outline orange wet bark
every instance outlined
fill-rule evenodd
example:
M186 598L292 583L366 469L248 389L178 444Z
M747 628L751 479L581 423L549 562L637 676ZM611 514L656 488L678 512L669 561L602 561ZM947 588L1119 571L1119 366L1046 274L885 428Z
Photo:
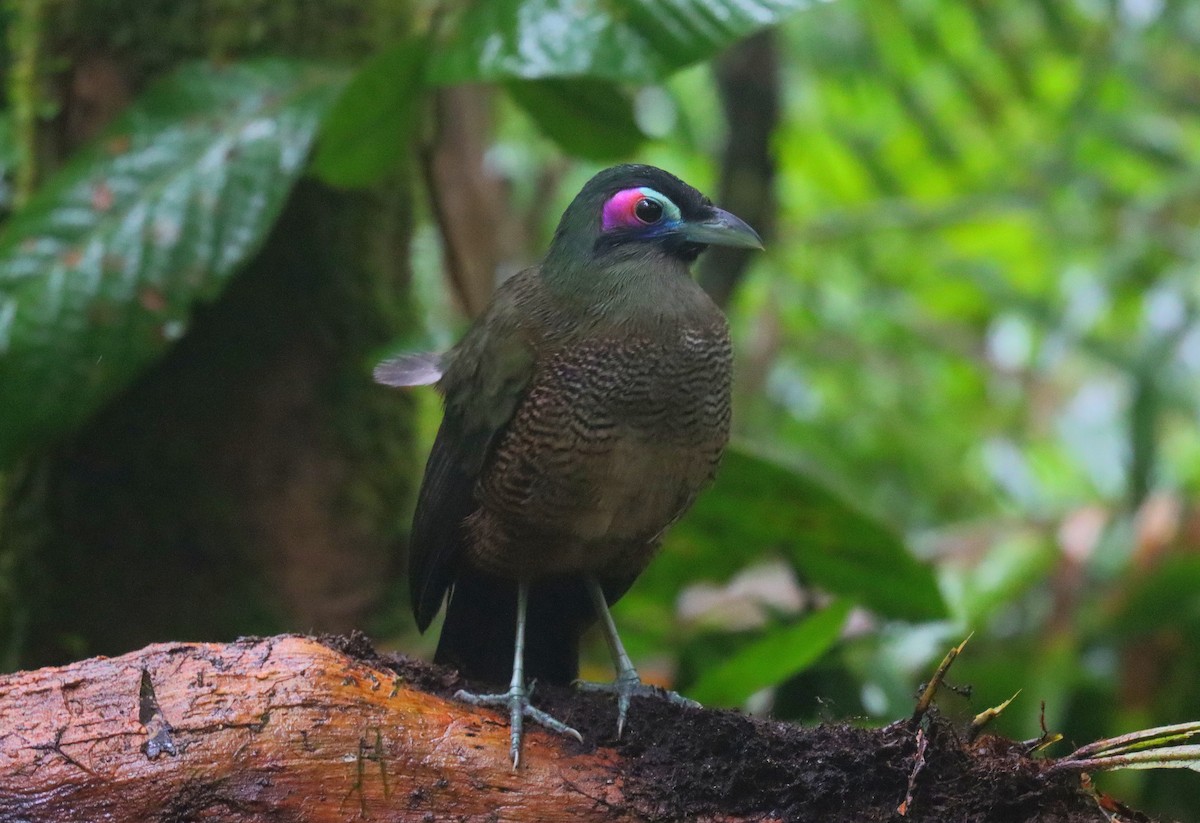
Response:
M514 772L507 758L509 730L495 715L411 689L391 671L365 664L306 637L284 637L227 644L162 644L116 658L102 658L0 678L0 820L51 821L194 819L232 821L425 821L449 819L571 821L634 819L622 812L621 785L611 750L588 752L535 728L528 731L521 770Z

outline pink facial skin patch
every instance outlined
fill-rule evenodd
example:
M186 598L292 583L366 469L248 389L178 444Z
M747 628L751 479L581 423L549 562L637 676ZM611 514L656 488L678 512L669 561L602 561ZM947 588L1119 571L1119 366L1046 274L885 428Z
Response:
M647 197L657 200L661 198L659 194L650 189L643 187L621 190L611 197L604 205L602 212L602 228L606 231L619 227L629 227L646 225L636 217L635 211L636 205L642 198Z

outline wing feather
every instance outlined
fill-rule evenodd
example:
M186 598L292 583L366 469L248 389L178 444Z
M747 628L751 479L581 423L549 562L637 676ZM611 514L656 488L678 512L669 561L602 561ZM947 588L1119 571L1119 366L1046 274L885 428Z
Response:
M464 522L475 508L474 491L476 476L469 473L458 446L461 437L454 420L444 417L428 459L418 498L410 539L409 583L412 608L419 630L423 632L440 609L446 592L452 582L465 539Z
M461 342L439 361L446 370L437 385L444 395L445 413L428 460L417 503L410 540L409 582L412 607L418 626L423 632L440 609L462 563L466 538L464 522L477 508L476 485L494 445L505 430L533 375L534 353L517 304L532 279L531 270L510 279L497 293L486 314L473 325Z

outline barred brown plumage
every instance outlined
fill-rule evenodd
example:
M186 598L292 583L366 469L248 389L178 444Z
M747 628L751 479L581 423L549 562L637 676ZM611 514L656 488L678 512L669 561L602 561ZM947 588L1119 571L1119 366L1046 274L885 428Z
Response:
M724 321L714 307L704 327L684 327L662 340L638 336L586 338L554 353L536 370L527 394L495 448L488 472L479 480L481 507L474 517L466 555L477 568L505 577L534 579L561 574L587 574L603 581L638 574L657 548L662 531L677 518L712 477L729 434L731 350Z

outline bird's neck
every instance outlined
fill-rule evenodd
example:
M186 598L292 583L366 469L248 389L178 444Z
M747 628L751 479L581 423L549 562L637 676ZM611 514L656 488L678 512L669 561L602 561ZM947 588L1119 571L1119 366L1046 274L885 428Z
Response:
M573 270L558 266L543 266L542 280L555 301L584 328L599 327L651 332L657 329L692 325L720 312L692 277L687 264L668 255L655 253L611 261L601 269L586 265L577 266Z

